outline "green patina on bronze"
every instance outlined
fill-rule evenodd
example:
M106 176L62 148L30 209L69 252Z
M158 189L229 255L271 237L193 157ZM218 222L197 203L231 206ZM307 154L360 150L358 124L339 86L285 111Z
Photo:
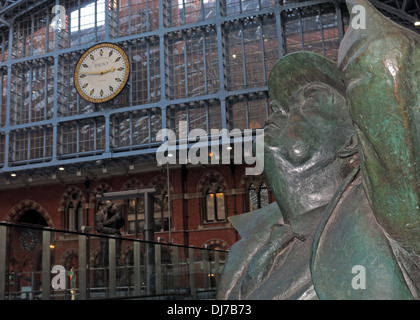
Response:
M231 249L220 284L218 298L223 299L296 299L300 297L308 297L315 298L309 265L312 241L318 224L326 207L346 177L354 168L353 157L356 145L352 139L356 135L346 106L344 82L335 63L317 54L309 52L298 52L286 56L277 62L270 75L269 86L273 112L265 127L265 140L264 164L267 180L276 199L276 203L255 212L230 218L233 225L240 233L241 239Z
M348 1L349 10L355 5L362 5L366 8L367 16L366 29L349 29L342 42L339 55L339 66L346 80L348 101L351 116L357 127L363 160L362 165L363 182L376 217L387 233L410 252L420 254L420 194L419 189L420 165L420 36L392 22L376 11L367 0Z
M383 16L367 0L352 0L347 2L350 12L354 5L361 5L365 7L367 16L366 29L357 29L349 28L340 46L339 59L339 66L346 80L348 101L351 117L357 128L360 146L363 186L376 219L387 237L400 264L414 295L418 297L420 290L420 146L420 35L401 27Z
M348 29L340 47L338 67L328 60L313 53L303 52L288 55L279 60L273 68L269 81L269 92L272 103L273 113L266 125L264 164L266 176L277 202L267 208L232 218L232 223L239 231L242 238L232 247L224 271L218 296L222 299L420 299L420 167L420 36L395 24L381 14L366 0L347 0L350 13L355 5L362 5L366 12L366 29ZM366 272L366 289L352 288L352 267L362 265Z

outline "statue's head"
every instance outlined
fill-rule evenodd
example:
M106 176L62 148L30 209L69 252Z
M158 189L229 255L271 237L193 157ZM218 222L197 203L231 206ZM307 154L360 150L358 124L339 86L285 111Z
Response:
M289 222L299 215L327 205L342 181L351 170L349 157L343 156L352 141L355 131L349 116L345 96L345 86L338 69L335 63L320 55L309 52L296 52L282 58L276 63L271 72L268 83L271 106L273 113L266 123L265 130L264 166L266 176L278 204L285 218Z

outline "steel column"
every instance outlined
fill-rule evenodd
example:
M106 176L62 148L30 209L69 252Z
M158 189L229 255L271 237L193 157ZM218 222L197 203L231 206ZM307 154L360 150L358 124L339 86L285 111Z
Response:
M0 225L0 300L4 300L5 299L6 287L6 280L7 274L6 272L7 268L7 260L6 262L7 254L7 249L8 245L7 240L7 227L3 225Z
M51 231L42 231L42 300L50 300L51 276L51 254L50 250L51 238Z

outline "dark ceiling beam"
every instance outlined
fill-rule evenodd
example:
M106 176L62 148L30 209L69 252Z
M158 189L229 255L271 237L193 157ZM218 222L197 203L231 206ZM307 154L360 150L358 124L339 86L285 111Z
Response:
M414 16L411 15L402 10L400 10L396 8L383 3L381 1L375 0L370 0L370 1L373 5L379 9L381 9L389 12L400 18L408 21L409 22L414 23L415 19Z
M6 2L5 6L1 9L0 10L0 17L9 11L14 9L15 8L28 1L29 0L18 0L11 3L9 2L11 1L6 1Z

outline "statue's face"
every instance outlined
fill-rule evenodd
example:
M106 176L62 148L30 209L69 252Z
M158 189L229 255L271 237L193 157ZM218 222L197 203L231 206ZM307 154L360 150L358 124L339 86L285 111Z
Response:
M265 131L265 141L264 164L266 176L277 201L286 219L325 205L329 202L335 191L345 176L346 172L347 161L337 158L337 153L344 146L351 135L353 130L346 106L345 98L333 88L325 84L316 82L306 85L298 90L286 106L278 105L273 99L272 107L274 112L266 124Z

